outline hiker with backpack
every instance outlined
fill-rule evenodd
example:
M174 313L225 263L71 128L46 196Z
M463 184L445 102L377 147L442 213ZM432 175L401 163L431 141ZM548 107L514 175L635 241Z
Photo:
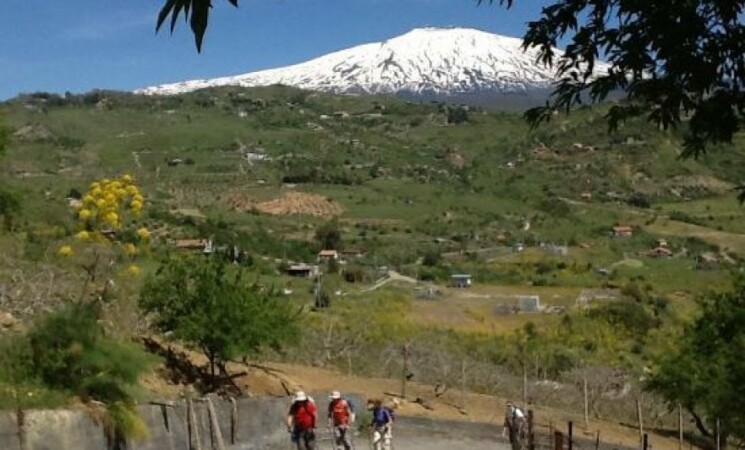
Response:
M372 438L373 450L391 450L392 436L392 427L394 419L393 413L391 409L383 405L382 401L378 399L375 399L372 405Z
M522 444L525 438L526 421L526 417L523 410L509 400L506 405L504 426L502 436L509 432L509 439L512 446L513 450L518 450L522 448Z
M330 396L330 402L328 408L328 423L333 435L336 450L345 449L343 450L352 450L350 425L354 422L355 418L354 409L352 405L347 399L343 398L339 391L333 391Z
M316 440L315 431L317 419L317 408L313 400L302 391L298 391L295 395L286 419L287 430L291 433L291 441L296 444L298 450L315 450L315 442Z

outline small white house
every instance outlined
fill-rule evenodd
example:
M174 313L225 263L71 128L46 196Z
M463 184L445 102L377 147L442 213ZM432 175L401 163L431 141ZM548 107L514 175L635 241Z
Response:
M458 288L468 288L472 286L472 276L469 274L455 274L451 276L451 286Z

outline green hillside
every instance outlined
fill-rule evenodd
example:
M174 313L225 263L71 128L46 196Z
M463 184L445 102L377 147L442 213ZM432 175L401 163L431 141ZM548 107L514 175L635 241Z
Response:
M667 236L674 251L688 250L688 258L668 262L683 268L702 251L727 252L733 257L745 251L745 240L736 234L742 231L741 211L730 189L741 182L736 168L745 161L745 153L737 149L716 149L699 161L679 159L680 141L676 132L661 133L635 122L608 134L601 109L580 111L568 117L557 116L552 124L530 131L518 115L432 104L413 104L386 97L330 96L277 87L264 89L203 91L180 97L153 98L113 93L98 93L65 98L41 95L23 97L2 106L7 122L16 132L2 168L3 179L25 198L24 222L67 225L66 196L72 187L82 191L92 179L129 172L137 178L151 202L146 221L164 229L163 238L213 236L219 241L231 241L264 256L310 259L316 250L312 230L339 211L345 245L365 251L369 259L396 266L409 265L428 252L471 251L523 242L529 246L542 242L571 246L570 258L586 260L599 267L611 265L630 253L651 251L657 237ZM258 215L254 205L294 191L320 194L336 204L330 208L318 205L317 215ZM454 258L454 270L478 270L477 279L511 282L506 271ZM610 228L617 224L637 226L632 239L609 239ZM597 284L592 276L555 282L583 285ZM704 228L698 233L686 231L689 224ZM530 281L522 276L512 282Z
M699 160L680 159L681 131L663 132L637 121L608 132L603 107L582 109L531 131L518 114L441 104L416 104L388 97L337 96L273 87L257 89L226 88L172 97L148 97L106 92L61 97L48 94L26 95L0 105L13 137L0 166L3 189L14 193L24 207L0 234L4 262L0 269L0 285L4 287L0 308L24 321L91 293L107 301L107 314L117 335L134 336L146 329L136 303L143 279L183 239L213 239L217 253L243 252L242 262L255 284L280 288L298 305L313 305L316 281L286 276L291 263L314 263L325 238L345 252L345 264L324 267L323 290L331 300L330 315L313 312L300 345L289 352L270 352L268 357L312 364L333 365L375 376L398 376L401 368L391 357L404 342L413 346L420 381L457 383L458 374L433 361L469 365L472 390L518 394L523 369L533 378L571 380L578 368L620 369L634 377L651 357L667 349L680 323L690 315L695 295L731 286L731 270L745 254L745 214L732 190L741 183L745 146L741 135L731 147L716 148ZM74 245L80 226L67 197L85 193L92 181L133 175L146 200L145 212L134 223L153 234L149 247L125 257L94 253L59 256L60 247ZM511 314L518 298L536 294L554 314ZM585 311L578 301L590 292L613 291L624 301ZM623 397L623 414L615 402L593 408L627 423L634 420L631 397ZM447 287L453 274L472 274L474 287L460 290ZM577 396L543 399L554 406L577 409ZM333 332L346 346L332 351L322 344ZM99 265L108 278L84 282ZM630 227L628 236L613 236L616 226ZM368 290L387 276L399 277Z

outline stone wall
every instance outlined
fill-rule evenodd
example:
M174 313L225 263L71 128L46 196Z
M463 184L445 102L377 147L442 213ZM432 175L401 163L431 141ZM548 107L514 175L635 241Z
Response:
M288 446L289 438L284 425L284 419L291 400L287 397L280 398L274 397L244 398L231 401L213 397L208 400L181 401L165 404L139 406L138 410L148 427L151 436L147 440L117 443L108 438L103 425L95 420L86 412L66 410L42 410L24 411L19 418L16 413L0 412L0 450L265 450ZM315 398L320 410L319 417L321 424L325 424L324 413L327 403L327 393L310 394ZM358 396L350 396L356 405L364 405Z

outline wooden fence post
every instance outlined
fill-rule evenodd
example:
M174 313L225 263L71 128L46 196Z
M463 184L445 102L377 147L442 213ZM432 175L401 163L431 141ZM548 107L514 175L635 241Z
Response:
M640 443L643 444L644 434L643 417L642 412L642 408L641 395L640 395L636 402L637 410L638 424L640 439Z
M236 401L234 397L230 397L231 407L231 437L230 435L231 441L231 445L235 445L237 440L238 428L238 412L237 405Z
M528 450L535 450L534 427L534 413L532 409L528 411Z
M648 434L645 433L643 436L643 450L648 450L649 445L648 438Z
M207 396L205 400L207 404L210 422L211 434L211 441L213 450L225 450L225 446L221 430L219 426L218 418L211 397Z
M595 449L595 450L599 450L600 444L600 430L597 430L596 438Z
M569 420L568 425L568 450L573 450L573 422Z

